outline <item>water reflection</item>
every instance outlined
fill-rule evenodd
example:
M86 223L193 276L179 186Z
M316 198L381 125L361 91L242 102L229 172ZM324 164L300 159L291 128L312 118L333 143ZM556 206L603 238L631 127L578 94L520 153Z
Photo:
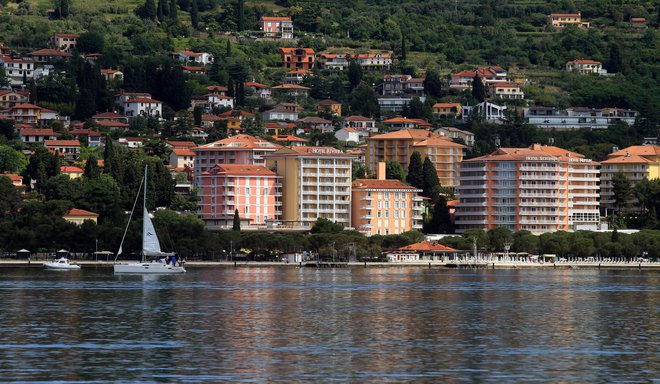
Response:
M600 271L451 271L408 268L333 270L258 268L196 268L181 276L115 276L108 269L87 269L71 274L49 274L33 268L0 268L0 292L2 299L0 345L0 377L24 380L90 381L95 380L156 381L320 381L395 382L441 380L446 382L491 381L647 381L656 379L658 368L658 306L660 277L655 273Z

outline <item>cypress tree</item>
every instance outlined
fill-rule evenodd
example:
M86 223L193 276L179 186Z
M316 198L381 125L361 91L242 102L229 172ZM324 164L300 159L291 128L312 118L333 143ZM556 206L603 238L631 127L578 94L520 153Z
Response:
M178 19L178 15L177 1L175 0L170 0L169 9L169 16L170 20L176 22Z
M198 7L197 0L192 0L191 7L190 15L191 17L191 23L194 29L198 29L199 17L199 12Z
M100 174L99 168L98 166L96 157L94 155L90 155L88 159L87 160L84 172L84 176L86 176L90 180L99 178Z
M407 51L405 34L402 30L401 37L401 60L406 60L407 58Z
M486 91L485 86L479 76L475 76L474 80L472 84L472 97L477 100L477 101L482 102L485 100L486 96Z
M422 162L421 155L418 151L414 151L410 158L408 172L406 180L409 184L419 189L423 188L423 166Z
M240 231L241 229L240 218L238 209L235 209L233 220L233 223L232 230L236 231Z
M226 57L231 57L231 42L228 38L227 40L226 49Z
M116 155L114 145L112 139L109 135L105 135L104 150L103 157L104 161L104 165L103 170L104 174L111 174L114 178L113 172L115 164L116 159Z
M423 195L431 199L434 203L438 200L440 193L440 185L436 169L429 157L426 157L423 163Z
M154 0L145 0L144 9L146 19L147 18L153 20L155 19L157 15L157 11L156 6L154 2Z
M227 92L227 96L232 97L234 97L235 93L233 80L230 77L227 82L227 87L228 91Z
M237 28L239 32L243 30L244 28L244 0L237 0L237 8L236 13L237 11L237 18L236 16L237 22Z
M157 19L162 22L164 19L164 7L165 9L164 1L166 0L160 0L158 1L157 10Z

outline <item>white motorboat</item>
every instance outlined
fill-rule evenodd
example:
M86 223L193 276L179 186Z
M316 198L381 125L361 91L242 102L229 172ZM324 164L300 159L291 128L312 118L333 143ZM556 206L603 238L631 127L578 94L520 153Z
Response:
M141 262L114 264L114 273L118 273L125 274L129 273L142 274L172 274L185 273L186 271L181 262L176 262L175 254L161 251L160 243L156 232L148 212L146 202L146 191L147 167L145 164L145 170L143 179L140 188L144 188L143 209L142 248L142 258ZM122 253L122 247L136 206L140 191L139 190L123 236L117 256Z
M61 258L46 262L42 263L45 269L54 270L80 270L81 268L79 265L71 263L68 258L62 256Z

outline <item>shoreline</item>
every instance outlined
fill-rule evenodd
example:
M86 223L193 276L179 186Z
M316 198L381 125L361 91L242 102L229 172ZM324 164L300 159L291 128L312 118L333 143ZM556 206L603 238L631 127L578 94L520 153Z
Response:
M314 262L292 263L281 262L239 261L187 261L185 266L192 269L204 267L235 268L265 268L269 267L288 268L350 268L397 268L404 267L408 268L439 269L538 269L542 270L553 269L598 269L621 270L660 270L660 262L647 262L643 263L633 262L600 263L596 262L572 262L550 263L520 262L482 262L474 263L464 262L458 263L454 262L432 261L402 262L397 263L385 262L322 262L318 264ZM36 260L29 263L24 260L15 260L5 259L0 261L0 267L30 267L41 268L46 260ZM110 268L115 263L111 261L72 260L83 268ZM119 261L117 263L125 263L129 261Z

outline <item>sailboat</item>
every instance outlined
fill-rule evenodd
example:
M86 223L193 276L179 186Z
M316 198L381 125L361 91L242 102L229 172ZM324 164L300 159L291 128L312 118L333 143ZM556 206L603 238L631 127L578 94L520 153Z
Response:
M122 253L122 248L140 193L140 189L143 189L143 215L142 244L141 261L139 262L120 264L114 264L114 273L121 273L150 274L170 274L185 273L186 271L182 265L176 265L174 253L162 252L157 234L147 209L147 190L146 186L147 178L147 166L145 165L144 176L136 197L129 219L127 226L124 232L117 256Z

